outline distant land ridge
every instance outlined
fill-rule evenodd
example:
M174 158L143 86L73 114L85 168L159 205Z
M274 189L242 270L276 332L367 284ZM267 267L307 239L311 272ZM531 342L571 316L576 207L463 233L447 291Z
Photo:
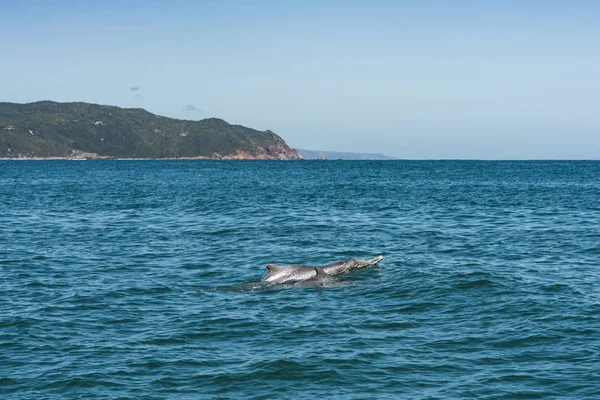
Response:
M41 101L24 104L0 102L0 158L72 158L76 159L131 158L159 158L176 159L180 158L217 159L303 159L299 153L288 146L282 138L270 131L260 131L238 125L232 125L220 119L210 118L198 121L173 119L156 115L139 108L131 109L79 102L67 103Z
M386 156L382 154L372 153L362 153L344 152L324 151L320 151L299 149L295 149L298 153L304 157L304 159L310 160L323 159L334 160L338 159L343 160L392 160L395 158Z

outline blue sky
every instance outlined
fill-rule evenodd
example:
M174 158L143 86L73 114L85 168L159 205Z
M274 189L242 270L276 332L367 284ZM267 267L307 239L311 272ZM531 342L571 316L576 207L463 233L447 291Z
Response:
M376 152L403 158L551 159L600 159L600 2L594 1L345 1L237 1L231 0L94 2L25 0L11 3L0 2L0 55L0 101L27 102L40 100L81 101L142 108L161 115L192 119L219 117L233 123L275 131L294 147L321 150Z

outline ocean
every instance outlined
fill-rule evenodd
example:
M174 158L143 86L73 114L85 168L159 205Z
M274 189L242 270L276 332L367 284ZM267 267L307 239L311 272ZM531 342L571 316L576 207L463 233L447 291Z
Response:
M399 399L479 399L600 399L600 162L565 161L0 161L0 399ZM321 265L355 257L372 257L385 256L379 265L343 275L345 281L327 286L259 285L267 263Z

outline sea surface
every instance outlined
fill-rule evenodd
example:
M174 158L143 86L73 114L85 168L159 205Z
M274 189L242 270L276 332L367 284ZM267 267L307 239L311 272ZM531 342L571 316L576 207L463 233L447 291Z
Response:
M544 398L600 399L600 162L343 161L0 161L0 399L464 399L531 399ZM373 257L380 254L386 257L379 265L345 275L342 283L316 287L259 284L267 263L320 265L355 257Z

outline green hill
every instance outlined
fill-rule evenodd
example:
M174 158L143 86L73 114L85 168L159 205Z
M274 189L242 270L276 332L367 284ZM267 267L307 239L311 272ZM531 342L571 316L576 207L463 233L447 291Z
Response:
M158 116L141 109L130 109L85 103L60 103L46 101L25 104L0 103L0 158L36 158L59 157L92 158L190 158L293 159L303 158L287 145L282 138L270 131L260 131L238 125L232 125L220 119L212 118L196 121L174 119Z

